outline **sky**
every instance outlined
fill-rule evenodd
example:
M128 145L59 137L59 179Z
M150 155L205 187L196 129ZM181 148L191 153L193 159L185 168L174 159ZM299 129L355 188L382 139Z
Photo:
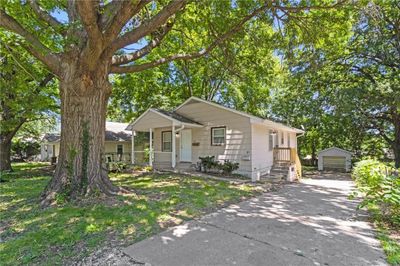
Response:
M51 15L56 18L59 22L64 23L68 23L68 14L64 11L59 9L52 11ZM142 40L137 43L126 46L123 50L128 53L142 48L148 43L144 40Z

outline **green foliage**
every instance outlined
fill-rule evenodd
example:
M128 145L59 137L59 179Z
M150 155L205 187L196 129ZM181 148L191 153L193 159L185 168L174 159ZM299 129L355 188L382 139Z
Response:
M360 206L361 207L371 204L375 204L379 206L384 217L390 222L400 227L400 178L395 173L394 169L376 160L365 160L357 163L353 171L353 176L360 192L364 193L364 199Z
M387 217L384 217L378 205L372 204L368 206L368 209L372 215L372 218L378 232L377 237L380 241L383 249L386 254L388 263L394 266L400 265L400 243L396 240L396 236L392 237L392 231L395 235L399 230L399 225L394 225L387 222Z
M22 159L30 158L32 156L40 154L40 145L39 141L34 139L18 138L14 138L11 149L13 155Z
M44 209L40 208L37 204L37 199L50 179L49 173L36 173L44 164L25 164L14 164L15 172L9 182L0 183L0 220L2 225L0 249L0 260L2 265L25 265L30 264L51 265L70 264L81 259L93 251L108 245L111 240L115 247L125 246L141 240L154 234L167 227L201 215L229 202L234 202L257 193L255 187L244 185L233 185L226 182L178 175L162 174L151 174L135 177L129 174L112 174L111 178L114 184L131 189L137 194L125 194L109 202L100 199L84 201L79 205L64 201L62 195L58 196L58 200L62 205Z
M59 110L56 103L57 97L57 83L54 81L43 82L48 78L49 73L45 69L42 64L38 63L35 59L20 47L12 44L14 40L0 30L0 39L2 39L2 45L0 45L0 51L2 70L0 76L0 114L2 118L0 121L0 133L3 137L13 132L16 133L23 124L32 121L36 123L29 123L29 126L21 128L26 135L40 135L35 133L42 127L46 127L55 122L49 117Z
M124 172L124 170L128 169L128 164L123 162L110 162L109 164L108 162L108 167L111 172L120 173Z
M218 171L220 171L224 174L231 175L233 171L235 171L240 168L239 167L239 163L237 162L231 162L230 160L226 160L222 163L218 161L215 160L215 156L207 156L203 157L199 157L200 160L201 170L205 172L209 172L209 171L214 169Z
M199 157L201 166L202 166L202 170L205 172L207 172L213 168L217 167L218 163L219 162L215 161L215 156L206 156L204 157Z
M232 174L232 172L238 170L239 168L239 163L237 162L232 162L228 160L225 160L224 163L222 163L218 164L218 168L225 174L229 174L228 175Z

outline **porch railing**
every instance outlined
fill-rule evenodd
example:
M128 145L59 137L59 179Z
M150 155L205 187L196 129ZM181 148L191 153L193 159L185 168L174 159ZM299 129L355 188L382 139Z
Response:
M274 148L273 153L274 164L277 163L287 163L293 165L295 165L297 178L301 178L302 176L302 168L301 163L299 157L295 148L285 147L278 147Z
M105 162L109 163L112 162L124 162L128 163L131 162L131 153L121 153L113 152L109 152L104 154L104 158Z
M285 162L289 163L292 162L292 157L291 159L292 154L291 152L291 148L287 147L275 147L273 151L273 155L274 163L279 162Z

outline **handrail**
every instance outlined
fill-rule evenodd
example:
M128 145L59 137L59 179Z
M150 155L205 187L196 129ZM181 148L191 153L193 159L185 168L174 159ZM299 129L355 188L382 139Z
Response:
M301 164L296 148L284 147L275 147L273 150L273 157L274 163L290 163L291 165L295 165L296 173L297 178L300 179L302 176L302 168Z
M291 148L287 147L277 147L273 149L273 156L274 162L291 162Z

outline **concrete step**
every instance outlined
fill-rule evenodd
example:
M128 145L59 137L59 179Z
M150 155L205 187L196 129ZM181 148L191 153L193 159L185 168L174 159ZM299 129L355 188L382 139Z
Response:
M287 173L289 169L290 168L279 168L273 167L271 170L271 172L279 172L282 173L280 172L284 173L282 172Z

